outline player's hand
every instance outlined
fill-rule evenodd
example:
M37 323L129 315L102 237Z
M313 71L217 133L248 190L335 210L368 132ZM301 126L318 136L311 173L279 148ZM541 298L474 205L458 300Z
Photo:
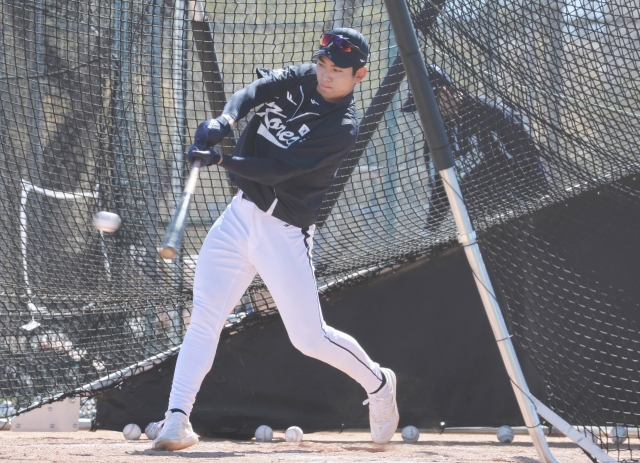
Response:
M199 125L195 133L194 144L202 145L208 148L211 148L221 142L232 130L229 122L225 117L221 116L215 119L211 119L204 122Z
M209 166L214 164L218 164L221 159L220 153L216 150L205 146L200 144L192 144L187 153L187 161L191 167L196 159L201 159L201 166Z

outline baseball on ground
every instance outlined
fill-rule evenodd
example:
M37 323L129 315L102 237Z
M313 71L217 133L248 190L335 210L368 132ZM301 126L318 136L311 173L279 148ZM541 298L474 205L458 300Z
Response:
M268 442L272 441L273 435L273 429L266 425L260 425L256 430L255 435L256 441L261 442Z
M145 434L149 440L155 440L158 436L160 431L161 431L163 423L161 422L151 422L146 426L145 430Z
M301 442L303 439L303 432L300 427L294 426L293 426L288 428L285 432L285 440L288 442Z
M628 437L628 433L626 428L618 425L613 427L610 431L609 435L612 442L616 444L620 444L624 442Z
M515 435L513 430L510 426L506 425L502 425L498 430L497 433L497 437L500 442L505 443L511 443L513 440Z
M408 443L414 443L418 441L419 437L419 430L414 426L409 426L403 427L401 435L403 440L404 441Z
M141 435L141 431L140 427L136 424L131 423L125 426L124 430L123 428L123 433L124 437L128 440L135 440L139 439Z

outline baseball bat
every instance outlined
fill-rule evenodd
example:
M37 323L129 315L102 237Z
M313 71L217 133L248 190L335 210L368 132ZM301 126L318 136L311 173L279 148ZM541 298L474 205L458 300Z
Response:
M164 259L174 259L180 250L185 231L187 221L191 202L197 182L201 165L201 159L196 159L193 163L190 174L180 200L175 209L171 220L164 236L159 254Z

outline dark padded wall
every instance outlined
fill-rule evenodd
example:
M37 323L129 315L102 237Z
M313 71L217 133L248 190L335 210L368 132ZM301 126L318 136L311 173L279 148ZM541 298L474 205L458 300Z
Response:
M398 401L401 417L400 426L436 427L443 420L447 426L478 426L521 425L522 419L463 252L458 248L434 257L413 263L394 273L390 272L357 287L347 288L322 299L323 311L327 323L354 336L374 360L395 370L398 378ZM267 424L276 429L297 425L306 431L368 427L368 407L361 405L366 395L359 385L344 374L321 362L304 356L292 347L279 316L272 321L237 334L220 344L213 368L201 388L191 419L195 430L201 434L251 437L257 425ZM166 409L175 358L160 367L126 381L121 387L104 392L99 396L97 420L100 428L120 430L128 423L135 422L142 426L161 419ZM533 393L540 396L538 376L525 362L524 367Z

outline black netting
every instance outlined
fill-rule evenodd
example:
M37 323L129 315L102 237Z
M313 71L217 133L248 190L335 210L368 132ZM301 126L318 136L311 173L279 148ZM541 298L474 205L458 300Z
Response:
M356 91L361 125L359 140L324 203L314 244L315 263L321 291L356 283L387 268L454 244L457 234L442 185L430 157L382 0L205 2L206 22L194 19L193 2L41 0L18 2L0 0L0 395L6 415L83 387L90 393L106 383L96 381L179 346L190 317L192 272L206 231L236 192L223 170L213 166L202 172L181 256L171 263L157 257L157 249L187 175L184 153L199 122L219 113L228 97L255 79L255 67L277 68L310 60L322 31L341 24L358 28L372 44L368 77ZM572 424L599 427L603 438L615 424L638 428L637 294L633 280L633 236L638 224L638 153L638 5L622 1L526 2L408 1L450 139L462 190L514 338L531 357L547 384L546 402ZM257 278L229 318L226 336L277 312L266 288ZM92 215L100 209L118 213L124 223L116 234L99 233L92 226ZM536 211L557 211L557 222L540 219ZM611 272L627 261L628 272ZM231 153L232 138L222 148Z
M558 2L427 2L415 0L409 4L427 65L438 66L430 69L432 85L445 87L449 94L438 99L456 161L456 169L475 228L480 231L479 241L515 342L523 347L545 381L546 403L571 424L586 427L596 441L622 459L637 458L639 409L639 294L636 285L638 252L633 237L640 220L637 146L640 139L638 128L637 58L639 13L636 5L612 1ZM437 194L430 194L431 205L445 203L443 188L432 180ZM622 441L612 438L615 426L625 426L630 438ZM452 222L450 213L433 232L439 234Z

